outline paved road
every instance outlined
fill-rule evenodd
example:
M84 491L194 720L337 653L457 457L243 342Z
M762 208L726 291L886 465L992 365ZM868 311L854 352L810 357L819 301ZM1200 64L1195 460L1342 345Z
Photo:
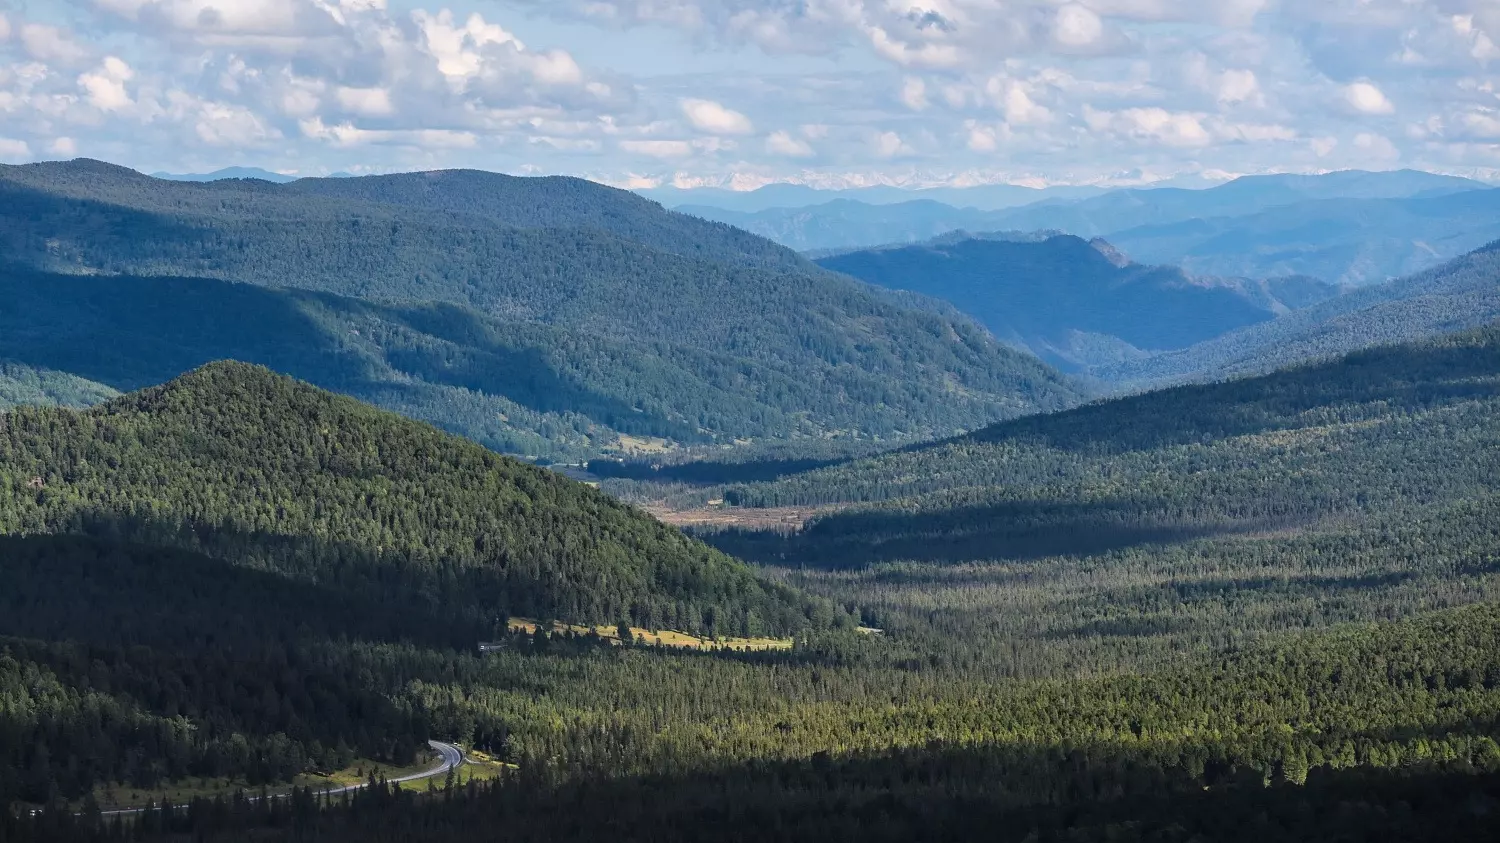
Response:
M462 765L464 758L462 751L456 746L436 741L429 741L430 747L442 756L439 765L427 771L385 780L390 784L405 783L429 779L444 775ZM320 794L335 795L360 790L368 787L368 782L358 784L316 791ZM130 815L145 812L143 807L102 811L103 816ZM270 799L277 800L289 798L289 794L271 794ZM259 796L247 797L252 802L259 801ZM187 804L172 806L176 809L185 809Z

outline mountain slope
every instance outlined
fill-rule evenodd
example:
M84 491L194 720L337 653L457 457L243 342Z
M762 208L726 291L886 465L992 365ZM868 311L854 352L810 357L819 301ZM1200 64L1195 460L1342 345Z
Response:
M0 356L130 391L159 383L215 359L234 359L260 364L467 436L501 452L571 461L625 449L621 436L688 444L713 442L721 436L779 440L805 433L826 419L854 428L879 431L895 408L856 403L803 368L658 341L629 341L550 325L500 320L460 306L439 304L382 304L344 296L192 278L61 275L0 267L0 294L16 306L0 311Z
M581 179L564 177L518 177L473 170L453 170L338 179L301 179L285 189L288 194L370 202L423 210L479 215L506 226L531 229L585 229L605 233L688 259L728 260L775 269L806 269L806 263L786 249L741 230L667 210L628 191L614 189Z
M1097 367L1091 374L1124 388L1262 373L1280 366L1343 353L1384 343L1416 341L1487 324L1500 318L1500 244L1492 244L1436 268L1387 283L1360 288L1331 300L1290 313L1275 321L1245 328L1182 350L1132 361L1122 361Z
M137 276L199 277L309 290L393 306L452 305L512 324L551 328L599 347L570 365L608 373L621 365L607 348L629 345L658 347L694 380L753 397L753 405L735 410L714 427L698 422L699 410L688 403L661 411L707 438L847 434L895 437L947 432L1075 400L1076 390L1042 365L995 342L967 320L893 302L860 283L819 269L789 251L742 233L666 212L643 199L574 180L502 180L493 184L512 191L499 201L472 190L475 174L414 176L418 184L439 183L443 190L422 192L399 178L327 180L280 185L248 181L168 183L96 162L0 168L0 239L12 260L57 273L107 276L128 290ZM497 220L509 201L542 206L537 193L551 196L550 221L570 228L515 228ZM646 410L664 391L643 386L623 393L624 404ZM618 237L598 225L651 239L662 249ZM535 339L549 355L563 340ZM626 382L667 377L644 371ZM549 408L561 412L592 413L579 406ZM372 199L333 195L350 190ZM438 419L460 430L464 422ZM683 255L694 242L699 256Z
M1164 390L1001 424L955 439L894 452L728 491L726 498L745 506L864 505L824 516L778 551L801 560L842 564L906 558L947 560L1025 558L1182 546L1183 565L1193 565L1193 540L1224 540L1227 554L1252 567L1271 549L1255 537L1287 544L1286 554L1349 554L1348 559L1379 559L1379 569L1415 571L1407 547L1429 546L1431 554L1420 570L1445 578L1459 561L1485 569L1494 538L1488 515L1500 507L1493 480L1500 468L1500 328L1493 327L1422 344L1382 348L1250 379ZM1391 530L1414 534L1393 544Z
M854 252L821 259L819 264L881 286L943 299L974 316L999 337L1016 340L1054 364L1075 367L1126 357L1144 356L1140 352L1182 348L1244 326L1268 320L1288 307L1274 296L1283 285L1295 303L1334 295L1335 289L1317 283L1269 285L1241 281L1193 279L1173 267L1148 267L1128 263L1104 244L1091 244L1072 236L1057 236L1038 242L974 239L950 244Z
M0 412L21 405L84 407L99 403L115 396L119 393L108 387L68 373L35 367L4 359L0 354Z
M713 618L777 631L803 624L802 606L788 589L761 584L747 568L580 484L494 454L472 443L245 364L208 365L164 386L130 394L88 411L18 410L0 419L0 485L11 492L0 505L0 533L70 532L150 546L173 547L360 595L375 604L432 612L479 624L506 612L600 622L632 617L656 626L706 627Z

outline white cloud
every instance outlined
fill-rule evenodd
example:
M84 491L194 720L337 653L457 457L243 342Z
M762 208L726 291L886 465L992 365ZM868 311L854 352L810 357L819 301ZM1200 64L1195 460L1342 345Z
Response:
M812 157L815 153L811 146L805 141L792 136L789 132L780 129L767 137L766 150L771 154L784 157L797 158Z
M986 91L1003 113L1007 122L1013 126L1046 123L1053 119L1052 112L1044 106L1037 104L1031 97L1025 85L1015 80L1009 80L996 77L989 80L986 85Z
M911 110L921 112L929 106L924 80L916 77L907 77L904 81L900 96L901 101Z
M1344 86L1343 95L1346 102L1351 108L1360 113L1372 115L1387 115L1395 112L1394 106L1381 89L1369 81L1360 81Z
M0 41L8 40L11 33L11 27L8 18L2 13L0 13Z
M696 151L690 142L681 140L623 140L619 142L619 147L626 152L656 158L671 159L691 157Z
M31 156L31 152L29 144L23 140L0 137L0 161L15 163L23 162L29 160Z
M318 118L299 121L298 126L303 136L345 148L381 145L408 146L422 148L453 149L473 149L478 143L478 138L473 132L439 129L392 130L375 130L362 128L348 122L330 126Z
M194 127L196 136L204 143L213 146L241 148L280 138L281 134L278 130L267 126L255 113L241 106L209 102L200 106L198 119Z
M876 156L883 159L887 159L911 154L913 150L897 132L892 131L878 132L872 138L871 145Z
M713 101L704 99L682 99L679 104L683 113L695 128L704 132L717 135L746 135L754 132L753 124L745 115Z
M1355 149L1359 150L1363 158L1384 163L1397 160L1400 156L1400 152L1388 138L1382 135L1371 133L1360 133L1355 136L1352 144Z
M396 112L389 90L380 87L364 88L340 87L335 94L340 104L345 110L361 116L378 117L390 116Z
M1253 71L1246 69L1236 69L1224 72L1219 78L1217 90L1217 98L1220 103L1228 105L1249 102L1263 102L1257 78Z
M73 40L72 36L57 27L32 23L26 23L19 28L19 40L30 57L43 62L65 64L75 64L88 58L88 51Z
M73 158L77 156L78 148L76 141L69 137L61 136L54 139L48 144L47 149L48 154L62 158Z
M1052 29L1053 38L1060 45L1071 48L1090 47L1100 42L1104 35L1104 25L1098 15L1084 6L1071 2L1057 10Z
M41 155L63 134L93 155L128 148L143 166L191 158L215 165L243 160L300 172L466 166L715 184L747 185L787 178L836 182L1074 181L1143 183L1180 172L1255 172L1396 164L1466 171L1500 164L1500 6L1492 0L1218 0L519 0L498 4L475 0L71 0L68 16L26 18L19 5L0 0L0 131ZM589 19L599 26L652 28L647 38L620 32L617 49L587 52L577 24L528 25L529 13ZM1374 135L1375 118L1400 120ZM681 72L631 74L645 65ZM701 59L727 46L730 60Z
M1002 126L998 128L982 124L974 120L967 120L965 126L967 131L966 142L967 148L974 152L984 154L995 152L998 148L1000 142L1009 131L1008 127Z
M497 24L488 23L479 13L471 14L462 26L455 25L452 10L444 9L433 15L423 10L413 11L412 17L422 34L425 50L437 60L437 69L446 76L463 78L476 75L483 65L482 51L493 45L511 45L518 49L524 49L524 45L513 35Z
M544 53L534 53L531 61L530 68L536 79L545 84L566 86L579 84L583 81L584 75L582 70L570 54L561 50L551 50ZM606 88L604 93L608 93Z
M957 45L938 43L912 43L894 37L882 27L871 27L868 32L869 42L877 55L904 67L939 69L952 68L962 64L963 56Z
M1124 109L1116 112L1100 110L1084 105L1084 121L1093 132L1107 132L1141 141L1155 142L1170 147L1204 147L1214 140L1201 121L1204 115L1181 112L1173 112L1157 107Z
M97 70L81 75L78 79L78 85L86 92L89 102L97 108L106 112L119 112L135 104L126 89L126 83L134 77L134 71L125 61L114 56L107 56Z
M289 116L301 118L310 117L316 114L321 104L321 99L312 86L300 85L295 85L283 93L281 100L281 112Z

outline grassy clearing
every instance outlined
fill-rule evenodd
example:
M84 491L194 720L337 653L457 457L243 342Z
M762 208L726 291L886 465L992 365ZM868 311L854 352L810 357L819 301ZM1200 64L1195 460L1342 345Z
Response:
M242 792L253 795L261 793L263 788L241 779L222 778L191 778L170 783L157 788L141 789L122 784L106 784L95 789L94 798L104 811L142 807L149 803L184 804L198 797L212 798ZM265 792L274 795L288 793L292 787L310 787L316 790L331 789L365 783L372 773L378 778L391 779L423 772L434 768L442 759L435 753L424 753L422 758L413 766L401 767L365 759L359 760L345 769L326 774L309 773L297 776L290 785L284 784L264 788ZM403 784L407 788L425 789L425 782L420 781ZM440 787L445 777L439 776L433 780ZM474 778L495 777L481 774ZM81 800L73 807L82 808Z
M706 638L676 631L654 631L632 627L631 632L633 638L648 645L701 650L729 650L742 651L787 650L793 646L793 639L724 637ZM614 644L621 644L618 629L612 625L603 625L591 627L553 622L551 627L553 634L568 633L585 636L591 631ZM512 632L536 633L538 622L530 619L514 618L509 621L509 627Z
M668 453L677 448L670 440L658 437L642 437L623 434L619 434L615 445L616 449L628 455L642 455Z

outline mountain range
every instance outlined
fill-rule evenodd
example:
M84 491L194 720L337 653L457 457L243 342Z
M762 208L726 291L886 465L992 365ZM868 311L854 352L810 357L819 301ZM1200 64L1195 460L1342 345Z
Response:
M280 186L262 181L171 182L94 161L0 168L0 238L9 262L0 278L29 307L6 312L0 359L79 375L118 390L138 389L223 356L257 362L445 426L502 450L548 458L575 458L637 446L806 436L919 437L1078 401L1080 389L1040 363L997 342L968 318L935 305L898 301L750 233L671 212L633 194L574 179L525 179L466 171L344 179L306 179Z
M349 180L172 182L88 161L0 170L0 622L0 840L11 843L443 842L503 834L521 841L625 839L685 843L965 840L1172 841L1487 840L1500 802L1500 326L1426 336L1494 313L1500 248L1484 248L1420 275L1343 292L1315 278L1202 278L1180 268L1137 265L1107 241L1055 234L941 235L930 242L822 255L820 261L891 284L878 287L749 234L587 182L454 171ZM1122 351L1110 366L1181 360L1190 378L1224 379L1102 399L994 334L1091 373L1077 337ZM607 445L675 450L671 472L621 470L596 488L494 451L505 444L578 457ZM667 517L700 516L701 539L664 524L624 497ZM1406 335L1421 341L1326 355Z
M1106 243L1062 235L1041 240L969 239L957 242L853 252L820 259L819 264L878 285L942 299L980 320L994 335L1027 349L1051 363L1072 370L1147 357L1153 352L1185 348L1246 326L1266 322L1287 311L1335 297L1339 289L1307 277L1285 277L1265 281L1191 277L1178 268L1132 264Z
M930 201L877 206L845 200L812 207L782 208L746 213L698 205L682 208L690 214L727 222L803 251L920 241L946 230L1052 230L1089 238L1102 236L1139 262L1178 265L1198 275L1256 277L1307 274L1332 283L1373 283L1427 268L1500 237L1496 211L1500 193L1474 180L1413 171L1374 173L1352 171L1313 176L1247 176L1203 191L1172 188L1118 190L1078 200L1048 200L1002 210L960 209Z
M1100 365L1090 373L1124 388L1257 374L1303 361L1320 359L1381 344L1416 341L1500 321L1500 245L1499 241L1427 271L1385 283L1363 287L1286 314L1277 319L1236 330L1178 351Z
M1060 186L1037 188L1007 184L978 185L970 187L907 188L892 186L875 186L841 189L821 189L798 184L777 183L745 192L720 188L682 188L666 187L641 189L634 192L669 207L706 207L744 213L822 205L841 202L880 206L920 202L943 203L954 207L993 210L1015 207L1048 200L1076 200L1103 194L1107 189L1090 186Z
M208 182L232 179L255 179L281 184L295 181L302 177L275 172L256 167L228 167L206 173L191 173L177 174L165 172L157 172L150 174L155 178L175 181ZM341 178L352 177L351 174L340 172L331 174L327 178Z

